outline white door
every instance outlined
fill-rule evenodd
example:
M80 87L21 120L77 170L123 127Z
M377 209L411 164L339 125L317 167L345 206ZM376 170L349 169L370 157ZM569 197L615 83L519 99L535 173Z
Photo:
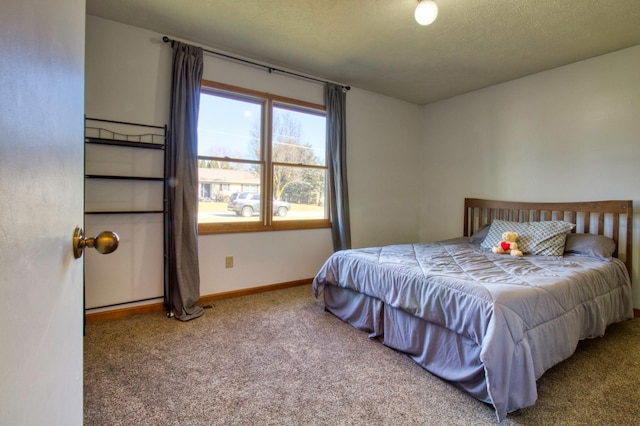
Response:
M83 312L82 260L73 259L71 242L75 226L83 223L83 145L85 0L3 0L0 18L0 425L82 425Z

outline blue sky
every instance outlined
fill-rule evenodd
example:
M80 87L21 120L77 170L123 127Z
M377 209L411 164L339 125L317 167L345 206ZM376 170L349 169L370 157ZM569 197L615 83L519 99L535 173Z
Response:
M199 154L207 156L226 156L234 158L255 159L249 156L252 151L252 142L259 128L261 104L215 96L202 93L200 103L198 134ZM325 159L326 137L325 119L321 116L294 111L290 112L301 125L301 144L308 144L312 146L315 156L321 161Z

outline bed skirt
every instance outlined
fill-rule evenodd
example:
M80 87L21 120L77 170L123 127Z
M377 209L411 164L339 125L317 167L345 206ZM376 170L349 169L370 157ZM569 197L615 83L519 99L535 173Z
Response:
M399 309L387 306L380 300L349 289L335 286L326 286L323 291L325 308L334 315L358 329L369 333L369 338L380 338L384 345L404 353L419 365L431 373L447 381L482 401L491 404L491 400L488 394L484 367L480 360L481 347L469 339L441 326L410 315Z

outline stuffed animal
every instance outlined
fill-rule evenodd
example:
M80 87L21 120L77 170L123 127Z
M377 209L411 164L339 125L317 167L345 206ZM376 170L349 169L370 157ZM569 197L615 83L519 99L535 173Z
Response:
M492 250L493 253L502 254L508 254L519 257L523 256L522 251L518 250L518 246L516 241L518 237L518 234L514 232L504 232L502 235L502 241L500 241L497 247L493 247Z

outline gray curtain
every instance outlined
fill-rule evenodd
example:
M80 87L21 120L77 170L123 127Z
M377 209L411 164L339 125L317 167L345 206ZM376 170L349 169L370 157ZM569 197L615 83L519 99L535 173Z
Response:
M203 69L203 52L201 48L173 41L173 72L168 160L168 182L167 187L168 213L169 287L174 316L179 320L186 321L199 317L204 313L203 308L195 305L200 296L200 286L197 231L198 187L197 156L197 130L201 81Z
M329 160L330 208L330 218L332 226L333 245L335 251L351 248L351 239L349 209L349 203L347 182L346 135L346 94L343 86L327 83L325 90L325 99L327 111L327 132Z

